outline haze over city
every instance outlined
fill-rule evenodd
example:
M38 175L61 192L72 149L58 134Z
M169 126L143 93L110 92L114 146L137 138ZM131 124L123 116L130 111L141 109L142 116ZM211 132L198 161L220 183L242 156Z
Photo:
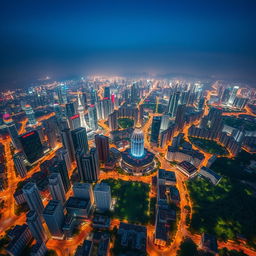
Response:
M256 36L255 1L102 1L29 1L2 1L0 13L0 49L1 53L0 66L0 255L7 256L224 256L256 256Z
M256 81L254 69L256 69L255 1L183 1L103 1L98 1L43 1L4 1L1 6L1 39L0 43L1 59L0 65L1 71L1 89L5 86L12 87L26 86L37 79L47 76L61 79L90 74L105 74L110 72L115 75L138 75L145 74L162 75L168 77L189 77L221 79L248 83L253 86Z

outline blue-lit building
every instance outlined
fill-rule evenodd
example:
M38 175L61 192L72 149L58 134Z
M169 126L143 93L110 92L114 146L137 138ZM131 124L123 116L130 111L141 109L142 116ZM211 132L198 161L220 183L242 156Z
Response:
M146 149L144 147L144 135L142 130L141 129L140 125L136 125L136 126L131 137L131 148L126 150L122 152L122 156L121 167L126 171L135 175L139 175L152 171L154 167L154 154L150 152Z
M143 131L142 131L140 126L136 126L131 138L131 154L135 157L142 157L144 154L144 136Z
M25 112L28 119L29 124L32 125L36 125L37 121L36 120L34 112L31 106L27 104L24 109Z

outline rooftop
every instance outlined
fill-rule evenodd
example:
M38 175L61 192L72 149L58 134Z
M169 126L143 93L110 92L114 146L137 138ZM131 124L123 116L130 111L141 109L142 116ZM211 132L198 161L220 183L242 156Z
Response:
M83 199L74 197L69 197L69 199L67 201L65 206L68 208L72 208L87 209L88 205L91 202L87 199Z
M43 212L44 215L50 215L54 214L54 213L56 209L60 203L60 201L54 200L50 200L48 204L46 206Z

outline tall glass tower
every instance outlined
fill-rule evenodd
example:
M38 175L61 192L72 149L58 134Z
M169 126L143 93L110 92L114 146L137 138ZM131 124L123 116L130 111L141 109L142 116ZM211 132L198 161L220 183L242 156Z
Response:
M29 104L27 104L24 109L30 125L36 125L37 121L36 121L34 112L32 108Z
M131 152L132 156L137 157L142 157L144 154L144 135L142 129L141 131L141 127L138 123L138 125L136 125L135 129L131 137Z
M78 93L78 106L77 110L80 117L81 128L82 127L84 127L87 131L89 128L85 120L84 111L84 106L82 104L80 96L80 93Z

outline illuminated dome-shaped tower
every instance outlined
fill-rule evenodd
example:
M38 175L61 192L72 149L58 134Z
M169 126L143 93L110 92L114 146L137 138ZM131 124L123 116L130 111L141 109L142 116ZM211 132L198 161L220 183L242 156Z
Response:
M131 137L131 152L132 156L137 157L142 157L144 154L144 135L140 124L137 124Z

